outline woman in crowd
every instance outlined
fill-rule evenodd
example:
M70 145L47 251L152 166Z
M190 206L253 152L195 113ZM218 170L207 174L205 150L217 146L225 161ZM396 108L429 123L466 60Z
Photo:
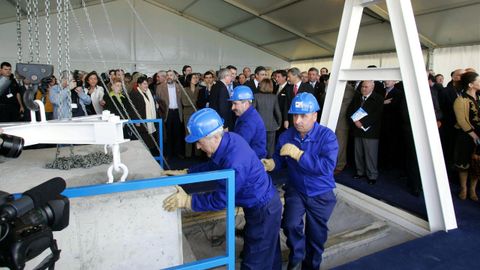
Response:
M467 180L472 159L476 146L480 145L480 128L479 97L476 92L480 90L480 78L478 74L474 72L466 72L461 77L461 81L464 91L461 96L457 97L454 103L454 109L457 122L456 127L458 131L455 147L455 165L459 171L460 189L459 198L465 200L467 196ZM477 201L476 188L478 177L471 177L468 193L470 199Z
M85 80L86 87L85 92L90 96L91 100L91 104L87 105L87 111L88 115L102 114L103 109L105 102L103 98L104 94L104 90L103 87L99 86L100 79L98 75L95 71L93 71L86 75Z
M254 94L254 99L253 104L255 108L261 116L264 122L266 128L267 134L267 158L271 158L274 152L275 148L275 133L279 128L281 123L282 117L278 100L276 96L273 92L273 81L267 78L262 80L259 84L259 93Z
M105 103L104 109L107 110L123 119L128 119L131 114L131 107L128 101L122 92L122 81L119 79L114 79L112 83L111 89L108 95L104 97Z
M196 108L194 107L197 102L198 97L200 89L199 81L199 77L197 73L191 73L186 76L185 83L186 84L185 91L182 91L181 100L183 108L183 121L185 128L185 134L188 134L187 124L191 116L195 111ZM186 143L185 148L185 156L188 157L200 155L200 151L196 148L194 144Z
M157 119L156 111L158 107L148 87L148 81L146 76L141 76L136 80L137 88L133 89L130 95L131 100L137 112L133 112L130 119ZM146 123L144 124L135 124L136 127L143 140L154 156L159 155L158 150L153 139L157 138L156 133L156 129L154 123Z
M83 92L82 86L77 86L77 83L73 79L73 77L70 73L65 71L61 77L60 84L54 85L50 91L49 97L50 101L53 105L53 119L70 119L74 116L82 116L86 114L85 106L91 103L90 97Z

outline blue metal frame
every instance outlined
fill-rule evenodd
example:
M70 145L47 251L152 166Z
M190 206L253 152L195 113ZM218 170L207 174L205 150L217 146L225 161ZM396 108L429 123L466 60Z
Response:
M163 122L162 118L157 118L159 119L146 119L130 120L125 123L126 124L137 124L153 122L154 123L158 123L159 128L158 129L158 143L160 151L160 156L157 156L153 158L158 161L162 167L163 168L164 167L163 152Z
M177 266L167 269L207 269L226 265L228 269L235 269L235 178L233 170L222 170L203 173L195 173L177 176L154 178L113 183L69 188L65 190L62 194L70 198L75 198L125 192L155 188L167 186L178 185L202 182L221 179L226 179L227 206L226 211L226 238L227 248L225 256L220 256L202 260Z

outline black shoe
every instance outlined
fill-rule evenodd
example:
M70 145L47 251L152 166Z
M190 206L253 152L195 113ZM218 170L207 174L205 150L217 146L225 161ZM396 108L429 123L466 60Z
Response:
M365 175L363 175L355 174L353 177L353 179L360 179L365 177Z
M287 268L287 270L301 270L302 267L302 263L300 262L295 264L291 264L289 261Z
M376 179L371 179L367 178L368 182L369 185L373 185L376 184Z

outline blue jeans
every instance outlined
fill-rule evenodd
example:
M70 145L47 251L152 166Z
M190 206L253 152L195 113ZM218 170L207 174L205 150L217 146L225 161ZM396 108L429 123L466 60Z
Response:
M289 263L295 265L302 262L303 269L319 269L322 259L322 255L328 232L327 223L336 204L336 197L332 190L313 197L308 196L299 192L295 188L287 186L285 196L285 203L282 223L282 227L287 239L287 245L290 250ZM304 223L303 218L306 213L306 217L305 234L304 231Z

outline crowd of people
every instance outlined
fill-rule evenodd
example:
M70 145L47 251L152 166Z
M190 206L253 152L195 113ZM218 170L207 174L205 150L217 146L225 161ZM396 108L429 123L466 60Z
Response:
M239 71L235 66L230 65L217 71L211 70L201 73L193 72L192 67L185 64L180 74L173 70L161 70L150 77L139 72L125 73L122 69L110 70L104 73L77 71L61 73L59 80L54 76L44 78L35 97L44 103L47 119L67 119L73 117L100 114L106 109L126 119L147 119L162 118L164 123L164 155L167 159L176 156L182 158L203 155L193 144L185 143L182 138L188 133L187 124L193 112L207 107L215 110L223 120L226 131L234 131L250 138L259 158L272 158L279 134L293 125L293 117L287 113L294 97L299 93L312 93L321 107L316 120L320 119L329 78L328 68L322 67L319 71L315 66L304 72L296 68L271 71L262 66L255 67L253 74L248 66ZM335 173L340 173L348 162L355 164L356 172L354 178L359 179L365 178L370 184L376 184L379 166L382 170L399 169L403 171L413 194L420 195L421 186L407 105L402 82L392 81L352 81L346 86L336 133L339 144L339 152ZM428 70L428 79L448 173L451 180L459 180L461 185L460 198L465 199L468 192L470 198L477 200L475 191L479 168L477 161L479 157L475 152L480 134L477 96L478 84L475 69L457 69L451 73L451 81L444 86L444 76ZM22 99L22 94L32 86L28 79L15 78L10 63L2 62L0 71L2 76L11 78L11 84L0 96L0 122L29 121L30 114ZM152 153L159 153L155 141L158 126L149 123L144 125L137 124L136 129ZM251 132L252 125L242 113L251 114L252 108L258 113L262 128ZM239 85L251 90L252 96L232 97L234 90ZM353 121L351 117L361 107L367 114L364 118ZM258 145L258 137L266 137L266 145ZM132 137L131 131L125 130L125 136ZM466 179L471 179L467 190Z
M44 103L47 119L69 119L73 117L101 114L103 110L108 110L124 119L163 119L163 124L159 127L151 123L135 125L135 129L153 154L159 154L155 139L159 128L165 133L164 158L189 158L206 154L212 161L185 170L168 172L173 175L232 167L236 172L236 203L244 208L247 221L244 265L254 267L268 265L267 269L278 268L278 249L262 249L278 245L278 235L274 231L264 232L263 227L283 228L290 249L289 270L301 265L318 268L327 234L327 223L335 204L335 195L331 192L335 186L334 175L343 171L349 162L355 167L354 179L364 179L371 185L376 184L380 170L400 170L405 175L412 194L418 196L422 191L413 135L405 92L418 89L404 89L402 81L353 81L348 83L343 96L338 124L334 132L319 124L329 79L328 69L311 67L307 72L294 67L272 71L262 66L255 67L253 74L247 66L240 73L234 65L197 74L186 64L179 75L175 70L160 70L151 77L137 72L130 74L118 69L103 73L78 71L61 73L58 79L54 76L43 78L34 97ZM480 173L480 76L470 68L454 70L451 74L451 81L444 86L444 75L426 71L449 179L460 183L459 198L477 201L476 186ZM23 93L32 89L31 81L14 76L11 64L3 62L0 69L0 122L29 121L29 111L22 98ZM217 210L225 207L224 183L220 183L217 192L189 196L178 186L178 192L164 202L165 209L188 208L196 211ZM285 188L285 211L280 225L281 205L266 171L277 170L287 166L289 180ZM262 252L272 261L257 261L257 255ZM302 216L307 215L305 233ZM134 136L125 129L125 136Z

